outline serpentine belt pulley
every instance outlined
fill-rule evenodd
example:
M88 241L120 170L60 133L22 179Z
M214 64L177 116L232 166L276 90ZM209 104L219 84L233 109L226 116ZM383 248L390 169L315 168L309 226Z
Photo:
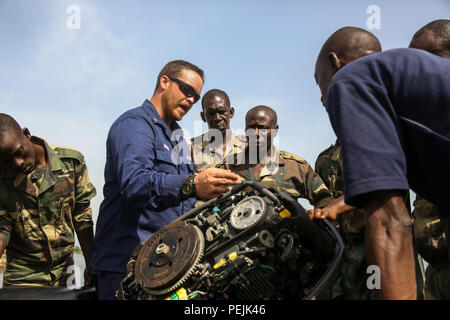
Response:
M230 223L233 228L240 230L246 229L258 223L264 216L266 210L266 206L265 202L262 197L256 196L251 196L241 200L233 210L230 216Z
M178 221L170 224L153 234L144 244L136 260L135 277L141 288L152 294L159 295L167 293L181 286L194 270L197 264L203 255L204 243L204 238L200 228L182 221Z

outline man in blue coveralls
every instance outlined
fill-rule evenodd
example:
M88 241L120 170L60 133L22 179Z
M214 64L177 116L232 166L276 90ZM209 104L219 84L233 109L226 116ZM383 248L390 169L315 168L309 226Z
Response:
M93 254L91 261L91 271L96 277L98 299L113 299L121 281L126 275L126 265L134 249L154 232L193 208L196 197L200 199L211 199L228 191L228 186L241 182L238 176L226 170L211 168L195 176L190 155L190 150L177 123L192 107L199 100L204 80L204 73L199 67L182 60L177 60L168 63L159 73L155 90L151 100L145 100L141 106L126 112L115 121L109 132L107 140L107 157L105 169L104 199L101 205L96 227Z
M450 206L448 191L450 152L450 60L417 49L397 49L369 55L348 63L340 59L330 48L334 39L328 39L322 47L316 62L315 77L322 93L322 99L330 118L331 123L341 145L344 174L345 200L347 204L365 209L368 215L365 236L366 253L368 264L379 266L381 273L381 289L376 291L379 299L416 299L416 288L412 241L411 219L403 199L405 193L410 188L438 206L443 220L448 221Z

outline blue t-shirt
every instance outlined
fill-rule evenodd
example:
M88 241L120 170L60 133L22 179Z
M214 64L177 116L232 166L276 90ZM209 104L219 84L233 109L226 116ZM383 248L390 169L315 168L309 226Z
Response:
M171 130L165 124L150 101L146 100L141 106L126 112L115 121L110 130L107 139L107 156L105 170L104 200L101 205L96 225L93 254L91 260L91 270L95 273L101 271L126 272L126 264L137 246L154 232L193 208L195 201L195 197L182 201L180 195L180 187L186 175L193 172L193 166L190 157L190 150L177 123L173 122Z
M360 205L360 195L379 190L406 190L410 188L446 211L450 210L450 59L445 59L421 50L411 49L394 49L364 57L348 64L335 74L330 84L327 94L327 110L334 130L342 146L342 153L346 202L353 205Z

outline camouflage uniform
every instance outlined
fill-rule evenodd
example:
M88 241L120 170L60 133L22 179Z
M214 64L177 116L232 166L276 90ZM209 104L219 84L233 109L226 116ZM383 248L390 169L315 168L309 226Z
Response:
M336 143L319 154L315 164L315 169L330 191L335 199L336 199L344 194L344 184L342 160L340 154L340 145L337 140ZM338 222L337 226L343 236L348 235L352 238L359 237L360 235L364 235L364 229L366 218L365 210L354 210L338 217Z
M273 157L268 161L262 169L259 177L256 178L252 169L252 165L246 164L239 160L245 158L245 150L237 154L231 154L228 158L225 164L218 167L229 169L233 172L241 176L244 180L251 181L255 181L261 183L264 187L271 188L285 192L296 199L301 198L305 198L315 207L323 207L329 204L332 200L332 196L320 177L314 171L307 161L300 157L294 154L274 148L272 152Z
M369 291L366 284L367 278L367 265L365 257L364 234L364 229L366 218L364 210L358 209L339 216L336 222L334 223L343 238L345 245L344 255L340 273L333 284L318 298L327 299L334 299L365 300L374 298L374 292ZM315 170L323 180L336 200L338 198L344 194L344 184L342 160L340 153L340 145L337 140L336 143L319 154L315 164Z
M81 153L73 149L64 147L48 146L44 140L32 136L31 142L44 146L47 157L47 167L41 170L36 170L27 175L21 173L15 174L12 170L0 168L0 238L7 243L6 251L7 259L6 271L4 275L4 286L65 286L69 275L67 268L73 265L74 231L78 232L93 226L90 201L96 194L96 190L89 180L88 173L84 158Z
M5 271L6 261L6 255L4 252L3 254L0 258L0 273L3 273Z
M229 139L226 144L226 148L224 154L222 145L218 146L215 142L211 142L211 138L208 132L190 140L191 153L195 171L198 172L207 168L216 167L219 165L223 164L223 160L231 154L239 153L245 149L246 143L246 139L245 135L237 135L229 130Z
M339 216L335 224L341 235L345 243L344 255L340 273L335 282L325 292L323 298L330 299L366 300L375 298L375 291L367 289L367 278L368 278L364 239L365 235L366 213L364 209L358 209L346 213ZM344 183L343 168L339 141L336 140L335 144L330 147L319 154L315 164L315 169L332 193L334 198L338 198L344 194ZM418 286L418 297L420 300L423 296L423 274L421 259L418 260L416 254L416 275ZM405 201L409 204L409 195Z
M443 227L437 213L437 208L431 203L417 195L414 205L413 218L414 216L414 243L417 250L420 254L429 264L426 270L425 283L425 299L429 300L440 299L450 299L450 264L448 260L447 249L447 244Z

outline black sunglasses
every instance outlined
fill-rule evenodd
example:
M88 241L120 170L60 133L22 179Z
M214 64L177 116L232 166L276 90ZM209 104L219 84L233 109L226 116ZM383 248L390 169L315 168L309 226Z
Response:
M200 99L200 95L198 94L197 93L193 87L185 82L179 79L175 78L168 77L170 80L178 84L179 88L182 93L188 97L193 97L194 99L194 103L195 103Z

